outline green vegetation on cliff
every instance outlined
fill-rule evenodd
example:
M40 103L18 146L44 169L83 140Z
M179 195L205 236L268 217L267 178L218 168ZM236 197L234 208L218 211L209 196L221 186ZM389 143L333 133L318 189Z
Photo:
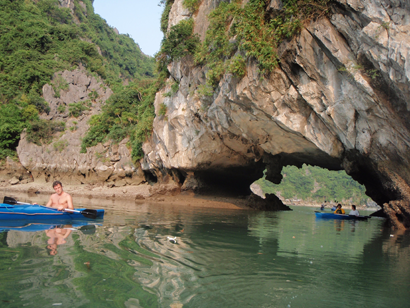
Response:
M229 72L241 78L245 73L245 62L250 59L255 59L262 74L269 73L278 65L279 61L276 50L280 42L293 36L301 30L303 22L327 13L329 0L283 0L283 9L275 12L268 9L271 1L263 0L249 0L244 7L241 1L221 2L217 8L210 13L209 18L210 24L206 33L205 40L197 50L195 58L197 64L207 66L207 86L215 87L224 74Z
M162 42L160 52L156 55L157 65L161 73L167 70L167 65L173 61L181 59L182 57L195 52L198 44L199 44L199 40L198 36L193 34L193 19L189 19L187 20L183 20L176 25L172 26L169 32Z
M160 52L156 55L159 71L165 74L167 65L173 61L187 55L193 55L197 64L207 67L206 80L206 87L211 89L215 87L224 74L231 73L238 77L243 77L246 72L246 63L250 60L256 60L262 74L266 74L272 71L279 63L277 48L282 41L291 38L301 30L303 23L324 15L328 13L330 0L283 0L283 8L279 10L270 9L271 0L249 0L244 6L243 1L235 0L228 2L222 1L209 15L209 24L204 41L200 42L198 36L193 33L193 19L183 20L178 24L171 27L167 34L169 12L175 0L161 0L165 7L161 20L161 28L165 35ZM184 0L183 4L192 14L198 10L200 1L196 0Z
M41 98L43 85L50 82L54 73L66 69L70 70L82 65L92 74L97 75L116 92L121 91L124 79L135 80L140 80L154 77L154 59L144 55L139 48L128 35L119 35L98 15L94 13L91 0L74 0L74 9L60 7L59 0L41 0L37 1L25 0L0 0L0 114L0 159L14 155L23 128L33 131L45 125L39 118L39 113L48 112L48 104Z
M198 9L201 2L201 0L184 0L183 3L184 7L188 9L190 12L194 13Z
M359 204L365 204L369 198L365 194L365 187L354 180L343 171L330 171L317 167L304 165L300 169L294 166L285 167L282 172L283 178L280 184L276 185L263 178L255 182L262 188L264 193L270 193L279 194L286 199L301 199L307 201L315 201L319 202L328 201L338 201L340 202L349 200L354 203Z
M162 41L160 51L156 54L157 70L159 73L160 80L165 81L169 74L167 67L172 61L176 61L189 54L194 55L200 42L199 37L193 33L194 22L192 18L180 21L179 23L171 27L169 32L167 34L169 13L174 0L162 0L161 3L165 5L161 20L161 29L164 33L164 37ZM190 8L197 7L197 2L184 0L184 5L188 4Z
M114 94L106 101L101 114L94 115L89 122L90 126L89 131L82 141L82 148L81 152L85 153L87 147L94 146L101 142L111 140L118 143L126 137L130 137L129 145L132 149L132 159L137 160L143 157L142 145L151 133L154 116L154 108L153 103L158 87L157 83L153 82L144 86L135 84L131 84L122 90Z

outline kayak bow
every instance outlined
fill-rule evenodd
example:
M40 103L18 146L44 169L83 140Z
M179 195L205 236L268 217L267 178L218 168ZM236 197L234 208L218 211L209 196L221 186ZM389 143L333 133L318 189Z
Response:
M18 205L0 204L0 220L28 219L40 220L65 219L80 219L89 218L94 219L98 218L102 219L104 215L104 210L102 209L95 210L79 209L69 211L59 211L56 209L43 206L39 205Z
M92 219L102 219L104 215L104 210L102 209L93 210L89 209L66 209L63 211L58 211L57 209L34 204L25 203L16 201L14 198L8 197L4 197L3 203L0 203L0 220L28 220L26 219L35 220L75 220L87 218Z

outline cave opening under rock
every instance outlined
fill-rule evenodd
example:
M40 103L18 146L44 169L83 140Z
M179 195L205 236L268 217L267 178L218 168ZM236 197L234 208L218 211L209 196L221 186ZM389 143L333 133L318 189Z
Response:
M258 161L249 161L249 164L235 167L205 168L193 171L198 185L193 190L199 195L205 195L224 196L242 198L251 198L251 202L258 202L263 199L261 195L270 195L270 201L278 203L287 202L291 199L299 199L312 203L329 201L347 204L352 204L376 207L381 205L397 198L397 193L384 184L384 180L378 173L374 171L374 167L365 160L357 160L353 152L343 160L330 158L322 152L317 155L311 153L297 154L266 155ZM262 184L266 190L261 193L255 193L253 189L255 183ZM265 206L256 208L268 208L266 199ZM293 183L289 183L293 176ZM288 177L290 172L292 176Z

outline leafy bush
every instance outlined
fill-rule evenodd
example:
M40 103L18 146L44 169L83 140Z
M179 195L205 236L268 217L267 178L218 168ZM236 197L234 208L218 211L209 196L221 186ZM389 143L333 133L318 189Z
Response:
M120 125L114 124L110 129L109 133L107 135L107 139L109 139L115 142L115 143L119 143L119 142L127 137L129 133L129 129L126 127Z
M59 74L53 79L52 84L55 94L54 96L59 98L60 96L60 90L68 90L69 88L69 86L66 80Z
M84 105L84 102L80 102L76 103L72 103L68 105L69 107L69 115L74 117L76 118L82 115L84 111L88 111L89 109L88 107Z
M183 2L183 6L188 9L192 13L198 10L200 4L200 0L184 0Z
M199 85L197 89L197 91L198 95L202 97L207 96L211 97L212 95L213 97L214 92L212 87L207 85Z
M11 149L5 148L7 149L2 148L4 149L0 149L0 160L3 160L7 158L8 157L15 158L17 155L16 151Z
M228 72L230 72L236 76L237 76L240 78L241 78L245 75L246 71L246 64L244 59L241 55L237 55L231 60L227 69Z
M164 4L165 4L165 7L161 17L161 23L160 21L161 26L161 30L165 36L168 28L169 14L172 7L172 5L174 2L174 0L163 0L159 3Z
M171 89L172 93L176 93L179 89L180 84L179 82L175 82L171 85Z
M47 115L50 111L50 108L48 103L41 97L35 94L29 94L27 95L23 94L20 99L20 101L27 103L28 105L32 105L36 108L39 113L47 113Z
M179 82L173 82L171 86L171 91L167 92L168 93L163 94L163 96L168 97L170 97L174 95L179 90L179 86L180 86Z
M181 21L176 25L172 26L168 35L162 42L160 52L156 55L157 65L159 71L165 71L168 64L185 56L190 54L194 54L199 43L199 39L198 35L193 34L193 20L191 19Z
M161 116L165 116L167 112L167 107L163 102L160 106L160 108L158 112L158 115Z
M93 101L96 101L94 100L98 99L99 95L96 91L92 91L92 92L88 94L89 98Z
M90 127L88 132L82 141L82 152L85 153L87 148L109 140L116 142L122 141L125 137L130 137L130 143L133 159L137 160L143 157L142 144L151 134L154 116L154 109L153 104L158 87L157 83L152 82L151 84L131 84L121 91L111 96L102 108L102 114L92 116L89 122Z
M0 147L3 158L4 158L4 155L7 155L17 147L20 136L21 133L26 126L26 122L23 118L21 109L16 105L0 105Z
M68 141L66 140L59 140L55 142L54 142L53 146L55 151L62 152L66 147L67 149L68 144Z
M65 131L65 122L57 122L39 119L37 119L28 124L27 130L27 140L38 145L50 143L55 133Z
M63 104L62 104L57 107L57 111L60 113L65 113L66 109L66 106Z

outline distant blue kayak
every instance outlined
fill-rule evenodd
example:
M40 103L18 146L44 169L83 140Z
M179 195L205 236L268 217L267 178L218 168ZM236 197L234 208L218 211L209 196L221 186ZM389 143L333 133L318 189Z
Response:
M67 212L59 211L56 209L43 206L39 205L21 204L15 204L13 205L4 203L0 203L0 220L21 220L44 221L63 221L91 219L102 219L104 215L104 210L102 209L93 210L83 209L75 209L74 212Z
M317 218L326 219L333 219L352 220L366 220L371 217L369 216L356 216L344 214L336 214L327 212L323 212L315 211L315 214Z

